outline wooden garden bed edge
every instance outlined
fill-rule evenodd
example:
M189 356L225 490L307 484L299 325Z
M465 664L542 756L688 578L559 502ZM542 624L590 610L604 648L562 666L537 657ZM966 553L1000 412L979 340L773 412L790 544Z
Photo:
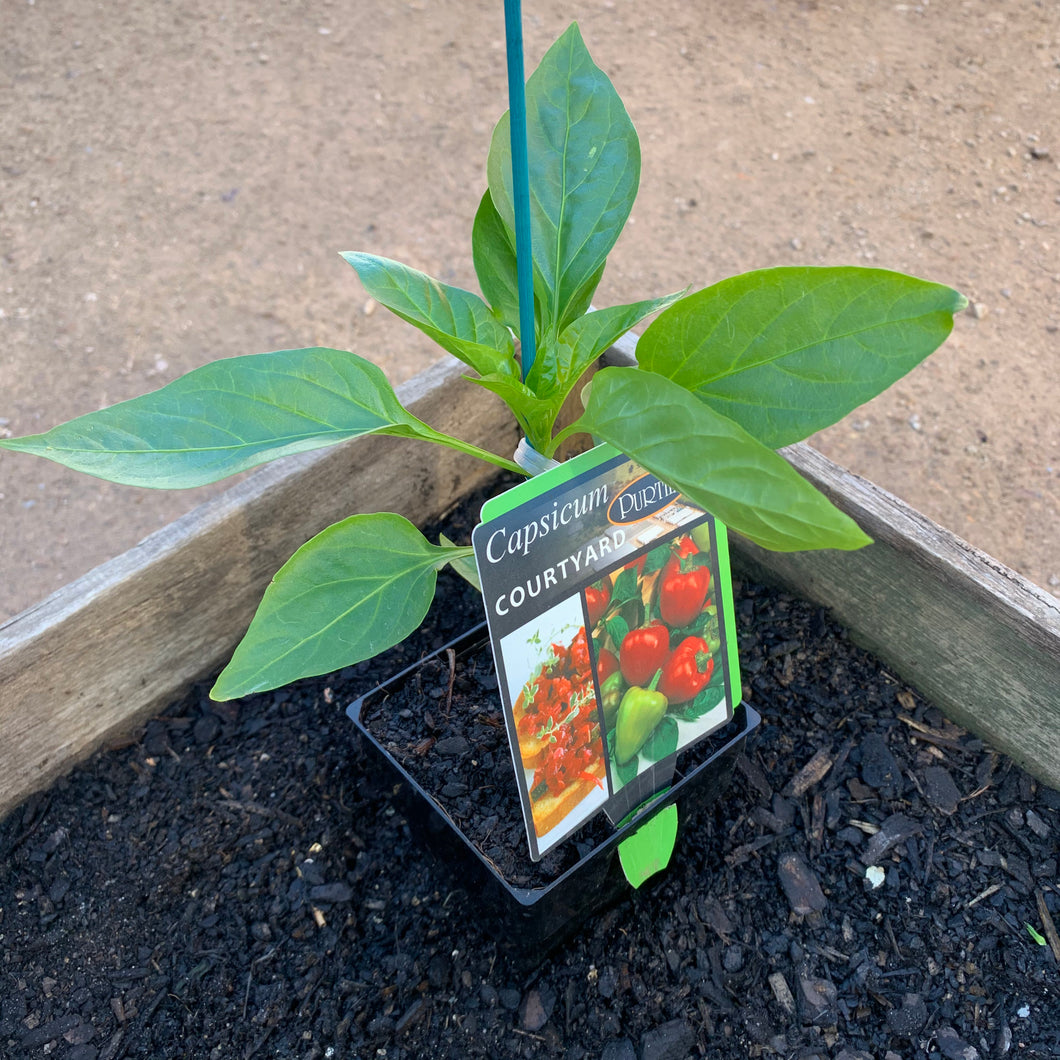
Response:
M1010 756L1051 787L1060 788L1060 601L1010 568L946 530L889 492L837 465L803 442L781 451L788 461L861 525L875 543L855 552L821 551L794 553L769 553L732 534L733 567L827 607L850 632L854 640L877 655L901 678L933 700L952 719ZM628 334L604 357L607 364L635 364L636 338Z
M113 737L120 736L183 693L193 682L219 669L243 633L273 573L301 544L336 520L359 511L396 511L421 524L434 518L496 471L491 465L440 446L369 435L351 442L287 458L260 468L234 486L0 626L0 816ZM437 428L508 456L518 442L518 430L502 402L460 378L467 368L448 357L398 388L398 397L412 413Z
M0 815L118 734L124 733L222 664L242 634L271 575L301 543L335 520L356 511L396 510L422 524L493 473L491 467L446 449L391 439L370 437L271 464L0 627ZM1013 757L1052 787L1060 787L1060 606L1054 598L871 483L840 468L804 444L785 449L785 456L866 529L876 544L857 552L770 553L733 538L736 568L782 584L832 610L855 638L879 655L898 676L931 697L949 716ZM398 389L400 399L414 414L436 427L498 452L512 451L519 437L505 407L462 379L464 367L448 357ZM627 364L635 343L626 341L607 357Z

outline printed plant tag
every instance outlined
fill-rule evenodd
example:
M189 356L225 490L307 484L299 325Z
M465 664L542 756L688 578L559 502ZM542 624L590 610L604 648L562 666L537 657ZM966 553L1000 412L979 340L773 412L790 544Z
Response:
M525 482L487 503L472 537L532 859L537 860L602 808L615 823L671 784L680 753L730 720L740 693L726 527L628 458L606 444Z

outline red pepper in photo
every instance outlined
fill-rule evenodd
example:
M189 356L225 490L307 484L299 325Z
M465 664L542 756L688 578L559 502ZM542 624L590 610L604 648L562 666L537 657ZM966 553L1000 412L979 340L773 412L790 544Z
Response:
M622 674L628 684L636 686L646 686L666 661L670 654L669 629L656 620L648 625L631 630L624 638L619 653L619 661Z
M681 558L697 554L701 551L691 535L683 535L674 541L674 554Z
M683 539L692 547L693 553L682 553L680 549L668 560L661 573L659 585L659 612L664 622L673 629L691 624L703 610L710 588L710 567L698 565L694 557L699 553L690 539Z
M619 661L617 656L611 651L607 649L601 649L598 654L597 667L597 675L598 681L601 685L613 674L619 670Z
M585 595L588 614L588 622L589 628L594 628L606 613L611 600L612 592L609 581L604 579L586 588Z
M702 637L690 636L682 640L663 667L657 690L663 694L671 705L689 702L697 696L710 682L714 669L714 660L707 641Z

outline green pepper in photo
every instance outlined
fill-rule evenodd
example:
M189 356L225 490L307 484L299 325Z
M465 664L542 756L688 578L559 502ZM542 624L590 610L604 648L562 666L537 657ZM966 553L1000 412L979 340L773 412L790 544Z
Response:
M625 691L625 683L621 672L615 671L601 684L601 699L606 729L613 729Z
M650 687L646 688L634 686L627 690L620 704L616 724L615 755L619 764L625 764L636 755L666 713L669 704L666 696Z

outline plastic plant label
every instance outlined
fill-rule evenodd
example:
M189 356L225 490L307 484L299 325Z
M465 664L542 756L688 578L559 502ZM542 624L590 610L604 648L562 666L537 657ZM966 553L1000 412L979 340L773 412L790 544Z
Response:
M678 825L678 811L676 805L671 804L661 810L642 825L631 835L619 844L619 857L626 879L634 889L639 888L649 877L667 868L676 840Z
M602 809L615 825L671 783L680 753L728 722L741 695L725 526L628 458L606 444L531 479L485 504L473 541L510 744L532 858L536 861Z

